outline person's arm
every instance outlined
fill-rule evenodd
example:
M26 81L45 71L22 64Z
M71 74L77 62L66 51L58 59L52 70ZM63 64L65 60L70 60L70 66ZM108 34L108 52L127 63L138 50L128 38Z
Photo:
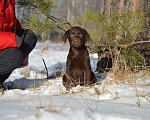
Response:
M16 35L14 33L10 32L0 31L0 50L7 48L17 47L16 40Z
M22 29L22 27L19 20L17 18L16 20L16 29Z
M16 44L18 48L20 47L22 42L20 37L17 35L15 35L16 39Z

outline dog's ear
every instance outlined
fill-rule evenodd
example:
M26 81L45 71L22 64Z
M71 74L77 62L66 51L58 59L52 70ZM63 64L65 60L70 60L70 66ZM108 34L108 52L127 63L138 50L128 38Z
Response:
M66 31L62 37L62 39L64 42L65 44L67 40L69 35L69 31L70 30Z
M86 42L90 40L90 36L88 32L84 29L82 29L84 33L85 37L85 42Z

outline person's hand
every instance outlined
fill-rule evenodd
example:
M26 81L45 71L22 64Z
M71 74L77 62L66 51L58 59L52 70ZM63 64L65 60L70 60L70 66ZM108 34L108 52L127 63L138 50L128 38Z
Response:
M27 56L25 60L23 62L18 68L22 68L26 66L28 66L28 62L29 56Z
M17 35L16 36L16 43L18 48L19 48L22 42L20 37Z

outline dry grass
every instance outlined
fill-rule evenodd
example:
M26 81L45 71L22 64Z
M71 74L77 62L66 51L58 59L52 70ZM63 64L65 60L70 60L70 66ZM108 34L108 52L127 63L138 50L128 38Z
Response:
M135 69L131 71L131 70L128 69L124 70L120 70L116 69L118 70L114 70L107 73L107 77L108 76L113 79L109 80L100 80L97 84L95 88L95 86L85 87L85 89L81 89L77 91L75 91L74 92L73 87L75 87L72 82L71 82L72 84L73 85L69 86L71 88L71 92L67 93L68 92L63 92L59 95L67 95L71 93L71 94L75 94L76 93L80 96L84 103L87 107L89 111L93 112L93 111L88 104L85 98L84 94L87 93L87 90L93 88L95 91L96 92L92 95L97 95L98 97L105 93L114 94L114 98L112 99L117 99L119 98L115 86L119 84L128 85L132 85L135 90L137 101L136 103L139 107L140 109L140 96L145 97L149 95L150 93L144 94L146 93L142 93L142 95L139 90L138 92L138 85L139 85L136 80L137 77L144 78L150 78L150 69L139 70ZM69 102L67 102L58 110L56 110L52 109L52 104L49 105L47 111L52 112L60 112L64 110L65 106L69 104ZM114 93L111 91L107 89L104 87L109 85L114 86ZM27 76L29 77L28 73L29 69L28 70L27 68L22 71L22 73L26 78ZM65 70L62 70L61 64L58 61L58 67L57 69L62 71L62 74L65 74ZM41 100L39 95L39 103L40 103L38 107L36 108L42 109L40 108L45 109L41 104L42 101ZM53 86L55 84L49 83L45 84L47 87L48 88L49 86ZM48 46L46 46L40 51L43 52L48 49ZM31 88L33 88L37 90L36 92L38 92L38 88L31 86ZM139 76L139 73L141 72L145 73L140 75L142 76ZM101 90L98 88L102 86L104 88ZM70 78L69 77L70 81L71 81L75 81ZM150 83L146 83L145 85L150 85ZM71 107L76 107L74 106L70 106L71 110L73 108ZM36 73L34 74L38 74L40 73ZM100 99L96 100L99 101L99 100ZM103 85L102 84L103 82ZM40 92L40 89L39 90ZM41 92L42 94L42 91Z
M27 66L27 67L22 70L21 71L21 75L23 75L25 77L30 77L30 72L31 68Z
M115 84L113 83L117 84L115 83L119 84L122 83L124 85L129 85L133 86L134 89L136 93L137 102L136 103L140 109L140 97L143 96L144 98L148 95L147 94L149 95L150 93L147 93L145 96L145 93L139 91L138 88L139 87L148 86L150 83L147 83L145 80L150 78L150 70L148 67L147 69L143 68L145 69L140 69L128 70L120 71L122 70L118 71L120 70L114 71L115 72L111 73L111 77L113 74L113 80L109 83L113 85ZM139 67L134 67L137 68ZM138 80L139 79L141 80Z
M41 53L42 53L47 50L48 50L48 46L46 46L42 48Z
M114 75L113 79L110 81L111 80L107 80L108 82L106 84L107 86L109 82L109 85L115 86L115 84L120 84L120 83L128 85L133 85L133 86L135 89L136 96L137 100L136 103L140 109L140 100L141 94L138 90L138 88L137 90L138 86L137 83L136 78L139 77L139 72L143 72L146 74L144 75L147 79L148 78L150 77L150 70L148 69L144 70L144 71L142 70L137 72L133 71L116 71L113 73L108 73L109 77L110 76ZM70 110L73 110L73 108L82 109L87 110L91 112L94 112L91 108L90 106L84 97L84 93L88 92L84 88L82 92L80 91L75 92L80 96L87 108L87 109L80 107L71 105L70 104L69 102L64 103L61 107L56 109L57 108L53 108L52 103L47 107L46 108L42 106L42 102L39 94L39 106L36 108L41 109L43 109L45 111L54 113L58 113L62 111L66 108L66 106L68 107L70 105ZM98 96L96 110L98 105L99 100L99 96L100 96L105 93L113 94L112 91L107 90L109 89L105 89L105 85L103 85L103 89L101 90L98 88L102 85L99 85L95 87L94 85L93 89L95 90L95 95L97 95ZM113 99L119 99L117 91L115 91L115 94ZM46 84L47 87L52 86L55 84L49 83ZM142 93L142 97L145 97L149 95L150 93L146 94ZM66 96L64 95L68 95L68 93L62 93L61 95ZM72 93L70 94L74 94L75 93L71 87ZM38 119L40 117L42 116L39 114L37 114ZM66 72L64 71L63 71L64 73ZM142 75L141 73L141 75L140 78ZM89 89L91 88L86 88ZM62 98L63 100L63 97Z

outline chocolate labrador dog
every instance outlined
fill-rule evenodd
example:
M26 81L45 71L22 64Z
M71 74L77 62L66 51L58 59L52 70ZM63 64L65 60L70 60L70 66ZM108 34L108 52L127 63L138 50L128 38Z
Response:
M65 44L68 38L70 45L69 53L67 57L66 70L66 74L64 74L63 79L63 84L66 88L67 90L78 85L84 86L88 86L96 82L97 82L96 78L94 74L91 70L89 55L88 51L85 45L86 42L90 40L90 37L87 31L85 29L75 26L77 27L73 27L67 31L65 33L62 38Z

